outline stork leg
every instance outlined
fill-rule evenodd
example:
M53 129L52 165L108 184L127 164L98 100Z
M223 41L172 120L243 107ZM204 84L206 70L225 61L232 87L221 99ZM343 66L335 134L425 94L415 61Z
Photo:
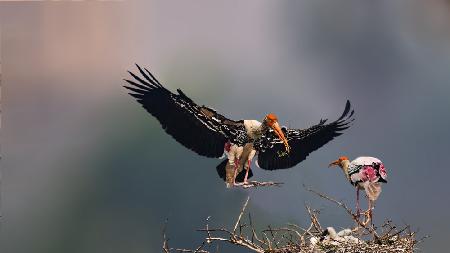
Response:
M359 218L361 211L359 203L359 188L357 185L356 190L356 209L357 215Z
M366 212L367 219L371 221L371 224L373 224L373 211L375 202L381 192L381 187L379 182L370 182L367 186L365 190L366 190L366 194L368 199L368 209Z
M236 183L237 172L238 170L239 165L239 161L236 157L234 160L234 171L233 184L236 186L241 184Z
M370 221L372 225L373 223L373 202L375 202L369 199L368 204L368 210L367 212L368 218Z
M238 146L234 144L231 144L229 148L228 155L228 162L231 167L234 167L233 179L232 184L234 186L241 185L236 182L236 178L238 173L238 171L240 164L239 162L241 157L243 148Z
M246 169L246 173L244 179L244 184L247 184L249 171L250 170L251 160L248 160L248 164L246 165L248 165Z
M246 148L250 148L251 150L248 155L247 160L246 173L244 179L244 184L247 184L248 182L248 175L251 168L251 162L256 154L256 150L254 149L252 144L247 144Z

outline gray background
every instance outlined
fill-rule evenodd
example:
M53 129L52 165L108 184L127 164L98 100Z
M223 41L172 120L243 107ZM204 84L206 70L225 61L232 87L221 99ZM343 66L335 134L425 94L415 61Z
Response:
M342 154L354 158L360 155L376 156L384 161L389 173L389 180L377 204L375 216L377 224L389 217L399 224L408 223L422 236L431 235L420 247L425 252L442 252L450 237L448 207L450 100L450 3L446 1L223 1L213 3L206 1L130 1L118 2L0 3L0 10L3 99L2 159L2 252L159 252L161 245L161 230L167 217L171 246L192 247L201 241L203 235L195 232L210 214L214 225L231 225L247 195L251 196L249 208L259 226L284 224L289 221L306 226L305 202L321 209L322 225L340 227L353 225L342 210L313 196L301 187L304 183L354 205L354 191L339 170L326 168L327 164ZM134 69L135 62L150 68L170 90L180 88L198 103L212 106L231 118L262 119L267 112L277 113L282 124L302 128L315 124L322 118L335 119L342 112L346 98L350 99L356 112L356 123L342 136L314 153L304 162L292 169L275 172L254 169L256 179L281 181L286 183L280 188L245 190L228 189L216 175L215 167L219 160L203 158L184 148L163 132L156 120L148 115L121 87L127 69ZM233 246L228 252L242 252Z

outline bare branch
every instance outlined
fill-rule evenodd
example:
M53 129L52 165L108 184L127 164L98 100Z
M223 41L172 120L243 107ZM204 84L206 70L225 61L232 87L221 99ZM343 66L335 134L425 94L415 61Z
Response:
M242 188L246 189L254 187L260 187L273 186L282 187L280 186L285 183L280 182L266 181L268 182L250 181L246 181L248 182L244 184L244 183L239 184L236 186L242 186Z
M331 237L329 228L324 230L319 221L319 211L313 209L305 203L305 207L309 214L310 226L306 229L294 224L288 224L282 227L274 227L270 226L258 233L255 229L251 215L248 212L248 221L242 222L249 201L248 197L243 205L232 230L225 228L210 228L209 223L211 217L206 218L207 223L204 229L199 229L198 231L206 232L206 238L196 249L173 249L168 247L168 240L165 235L165 228L163 231L163 253L177 252L184 253L210 253L208 248L211 243L215 243L217 253L219 244L230 244L245 248L251 252L262 253L304 253L341 252L366 252L370 253L381 252L413 252L417 243L415 239L415 233L409 231L409 225L397 231L397 227L389 220L382 225L382 233L379 237L375 227L359 221L358 217L342 202L334 199L324 194L304 187L309 191L314 193L320 197L332 202L345 209L352 219L358 223L357 226L364 228L363 232L374 236L374 240L365 241L360 238L350 236L353 240L348 240L341 236L339 240Z
M330 197L324 194L307 187L306 185L303 185L304 188L309 191L317 195L322 198L330 201L336 204L344 209L352 218L359 226L365 229L371 234L373 235L376 241L379 241L379 236L371 224L371 226L367 226L367 224L369 220L364 221L366 222L361 222L358 215L354 214L351 209L346 206L345 204Z
M242 208L242 209L235 224L233 231L234 234L236 230L238 225L239 224L243 214L246 208L249 201L250 197L248 196L246 201Z
M164 253L170 253L170 249L168 245L168 239L166 237L166 229L168 220L166 219L164 224L162 234L163 232L163 246L162 246Z
M320 224L316 215L315 211L310 208L309 206L305 205L306 208L310 216L312 226L315 228L316 232L317 232L321 233L323 230Z

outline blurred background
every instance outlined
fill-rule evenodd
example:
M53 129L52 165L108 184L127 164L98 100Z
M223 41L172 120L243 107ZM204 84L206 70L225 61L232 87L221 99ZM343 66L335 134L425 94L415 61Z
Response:
M193 1L51 2L0 2L2 94L2 199L1 238L2 252L157 252L161 250L164 221L168 219L167 230L171 246L190 248L201 242L204 235L195 231L211 216L211 224L231 226L247 196L251 196L249 208L258 227L282 225L290 221L304 226L309 222L303 204L308 203L321 211L323 226L345 227L353 224L343 211L305 191L303 183L354 206L355 192L339 170L327 168L328 163L343 154L353 158L364 154L383 159L390 175L375 209L375 222L379 224L389 217L400 225L407 223L422 236L432 236L419 246L424 252L443 252L450 236L449 197L450 191L446 179L450 177L449 163L450 125L450 2L441 0L357 1L215 1ZM246 190L226 188L214 171L219 160L200 157L178 144L130 97L122 86L128 70L135 70L134 62L146 66L172 91L179 88L198 103L211 106L233 119L261 119L268 111L278 114L281 124L304 129L324 118L334 119L342 113L346 99L350 99L356 112L356 123L344 134L308 157L306 161L289 170L269 172L254 167L255 179L281 181L285 183L282 187ZM246 252L232 246L227 252Z

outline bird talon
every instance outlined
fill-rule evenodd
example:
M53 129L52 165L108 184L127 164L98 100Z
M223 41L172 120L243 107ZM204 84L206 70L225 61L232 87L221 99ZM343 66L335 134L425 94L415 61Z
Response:
M364 216L365 214L366 219L371 220L372 218L372 209L367 209L369 210L364 211Z

